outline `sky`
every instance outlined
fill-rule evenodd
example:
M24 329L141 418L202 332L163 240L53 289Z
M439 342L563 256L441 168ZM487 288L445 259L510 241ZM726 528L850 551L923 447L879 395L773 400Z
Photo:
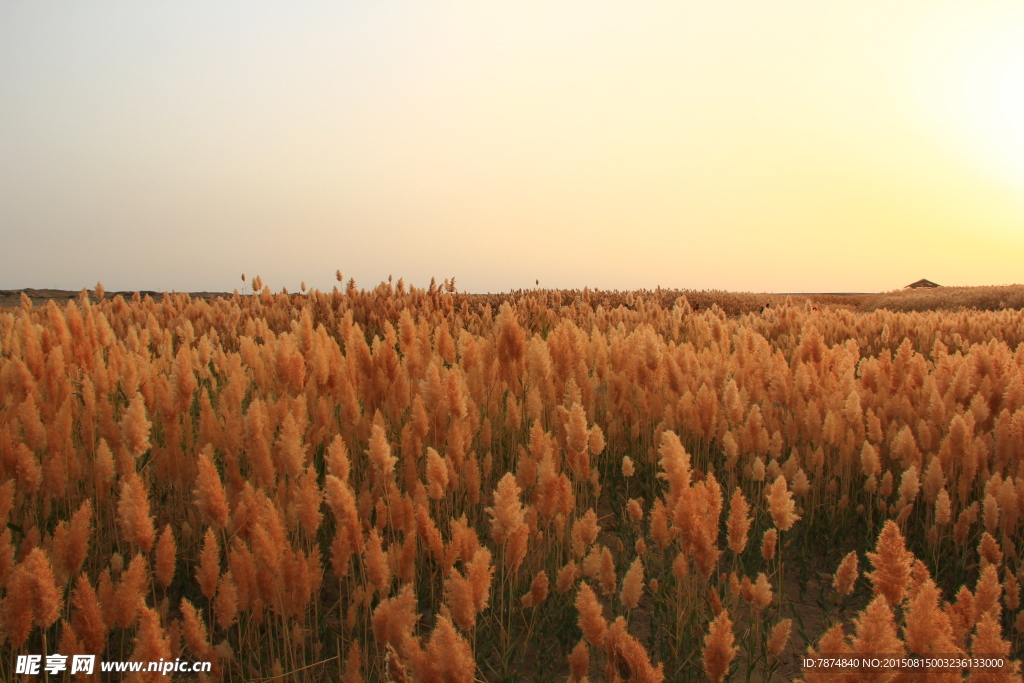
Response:
M273 289L332 288L337 270L368 289L391 276L420 287L453 276L461 292L498 292L524 288L678 288L765 292L865 292L894 290L923 277L947 286L1024 283L1024 3L923 1L579 2L50 2L0 2L0 288L81 288L101 281L108 290L232 291L257 273Z

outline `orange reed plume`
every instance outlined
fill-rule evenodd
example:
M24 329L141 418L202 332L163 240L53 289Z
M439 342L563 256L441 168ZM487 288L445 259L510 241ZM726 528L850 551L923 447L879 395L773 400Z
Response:
M650 536L663 552L671 542L672 538L672 534L668 525L666 508L661 498L656 498L653 505L650 520Z
M8 596L14 595L19 596L16 600L26 600L25 611L34 624L46 631L59 618L63 602L62 595L63 591L55 585L53 569L49 560L40 548L33 548L20 565L16 568L8 588ZM10 645L15 646L15 641L23 638L11 637L9 632ZM8 617L14 616L8 611Z
M140 609L145 606L145 600L146 590L150 580L147 561L141 553L136 553L125 572L121 575L120 580L114 594L114 617L110 624L124 628L130 628L136 623Z
M711 622L709 631L705 637L702 658L704 669L709 678L716 683L723 681L728 673L730 665L738 652L738 648L734 646L733 624L729 617L728 610L724 610Z
M160 618L156 611L144 606L141 610L140 624L137 634L133 641L134 645L130 659L136 661L154 662L171 659L170 643L160 625ZM164 678L163 673L153 672L146 672L141 678L144 682L153 683Z
M936 496L935 507L935 517L937 525L947 525L951 520L951 500L945 488L941 488Z
M98 654L102 651L107 637L108 627L103 619L99 599L86 574L83 572L77 580L71 603L73 608L72 617L72 626L86 654Z
M937 654L962 654L955 642L949 616L939 608L941 597L941 593L931 578L925 580L908 602L905 612L904 627L904 639L909 653L920 655Z
M444 599L456 623L465 631L470 631L476 626L476 612L471 583L453 566L444 582Z
M755 606L762 609L768 607L771 603L773 599L773 592L771 584L764 573L759 573L758 577L751 588L752 600Z
M981 559L982 565L989 564L1000 566L1003 561L1003 553L999 544L989 532L985 530L978 545L978 552Z
M571 536L573 551L577 557L583 557L586 552L587 547L594 543L600 530L595 511L590 507L582 517L574 521L571 530Z
M834 624L819 640L816 648L808 648L808 655L813 656L819 654L831 656L848 654L852 652L848 639L844 633L842 624ZM855 675L841 673L834 670L819 669L804 669L805 683L856 683L857 679Z
M669 490L666 504L669 509L675 509L676 503L683 491L690 487L691 477L690 456L683 446L678 436L672 431L665 431L662 435L662 439L659 448L660 459L659 464L664 472L657 474L658 478L666 479L669 483Z
M157 542L156 548L155 575L158 582L165 588L169 587L173 579L176 561L176 544L170 524L166 524Z
M151 425L146 416L145 403L142 394L136 393L122 419L121 426L123 443L129 454L134 460L151 448L149 438Z
M636 523L642 522L644 514L640 503L637 499L629 498L627 505L627 514L632 521Z
M856 620L856 634L852 643L854 653L870 657L881 654L898 657L905 653L904 643L898 638L892 609L884 596L878 594ZM877 667L865 666L858 671L858 681L891 681L893 674Z
M416 612L416 597L411 584L405 584L397 596L382 600L375 609L372 615L371 620L374 636L378 642L394 647L398 654L405 659L410 659L412 655L413 643L413 630L419 617Z
M428 447L426 451L426 461L428 489L428 494L431 499L436 500L440 500L445 494L449 483L448 468L444 461L434 448Z
M182 617L182 627L185 643L196 659L202 660L207 659L213 659L213 649L209 642L207 630L201 614L186 598L182 598L180 606Z
M556 592L563 593L569 590L575 582L581 575L579 566L574 562L569 562L560 569L556 581Z
M220 572L220 550L216 535L212 528L207 527L204 537L203 548L200 555L200 561L196 572L196 576L203 594L207 599L212 600L214 596Z
M730 511L727 523L728 535L728 544L731 550L737 554L742 553L746 546L748 540L747 536L751 522L749 514L749 505L742 493L740 487L736 487L730 503Z
M524 608L532 608L537 606L547 598L549 587L549 582L546 572L540 571L534 578L532 582L530 591L523 595L521 599L521 603Z
M869 478L875 477L880 471L880 465L878 449L868 441L865 441L862 448L860 455L862 470L865 476Z
M991 668L977 669L973 670L967 680L971 683L1021 683L1021 662L1009 659L1011 643L1003 639L998 619L990 613L985 613L979 620L971 645L972 655L977 658L997 658L1003 662L1001 669L995 671Z
M766 530L763 536L761 548L762 557L767 561L771 561L775 555L778 536L778 530L775 528L771 528Z
M153 520L150 514L150 507L146 485L137 473L131 472L121 484L118 508L118 521L128 541L139 546L143 551L147 552L151 549L156 535Z
M983 568L975 590L975 614L980 615L991 611L996 618L1000 617L1001 609L999 602L1003 588L999 581L996 567L991 564L986 564Z
M792 525L801 518L795 514L795 503L787 486L786 478L780 474L776 479L773 484L766 488L766 496L775 525L780 531L786 531L792 528Z
M477 612L481 612L489 605L490 591L494 570L492 563L492 555L489 549L480 547L475 550L472 558L466 565L467 576L473 592L473 598Z
M578 623L591 646L597 649L602 648L607 630L607 623L602 614L602 608L595 594L585 580L581 585L575 601L575 606L578 613Z
M876 571L866 574L872 583L875 593L884 596L891 606L901 605L909 584L913 559L913 554L906 549L904 539L896 523L889 519L885 524L877 542L875 553L866 553Z
M486 511L491 518L491 536L496 545L503 546L516 528L523 523L522 505L520 499L520 490L512 473L506 473L499 482L494 492L494 506L486 508Z
M475 679L476 669L470 645L466 639L456 630L451 621L442 615L439 615L426 647L426 653L434 665L439 676L438 680L448 683L473 683Z
M216 592L215 607L215 614L218 626L222 629L227 629L234 623L238 608L238 595L237 588L230 569L219 578Z
M568 658L570 669L570 683L584 683L587 679L590 667L590 652L585 638L581 638L571 652Z
M856 551L851 551L845 556L835 574L833 584L836 590L842 595L850 595L853 589L854 584L859 575L858 566L858 560Z
M54 553L57 575L61 580L57 583L64 583L79 572L86 558L92 527L92 502L87 499L73 515L69 527L61 522L54 535Z
M364 559L367 576L380 597L387 597L392 578L391 570L388 559L388 551L383 550L380 536L375 528L371 528L368 541L366 547Z
M771 630L768 641L768 651L773 655L780 656L786 645L789 639L792 625L792 620L787 618L779 621Z
M606 596L610 596L614 593L617 583L617 578L615 570L615 565L610 551L606 546L600 545L600 564L598 572L600 578L602 593Z
M623 580L622 587L620 594L620 599L623 605L628 609L634 609L638 606L639 600L643 592L644 584L644 567L641 558L637 556L632 563Z
M196 458L197 469L196 486L193 492L195 497L196 505L202 516L203 521L217 529L221 529L228 523L228 507L225 492L219 475L213 461L214 453L212 444L207 444L204 449Z
M622 460L622 466L621 464L622 473L624 477L628 478L633 476L635 472L635 468L634 461L628 456L624 456Z
M371 471L371 480L374 491L382 495L386 494L394 485L394 466L398 459L392 455L390 446L383 430L379 425L374 424L371 429L371 435L367 452Z
M327 473L336 477L343 482L348 482L350 470L350 458L348 448L346 442L340 435L336 435L328 448L326 461L327 465Z
M609 629L606 638L606 648L609 653L609 680L614 680L616 674L623 680L634 681L638 683L662 683L664 679L663 665L651 666L649 655L641 643L627 632L625 619L620 616L613 623Z

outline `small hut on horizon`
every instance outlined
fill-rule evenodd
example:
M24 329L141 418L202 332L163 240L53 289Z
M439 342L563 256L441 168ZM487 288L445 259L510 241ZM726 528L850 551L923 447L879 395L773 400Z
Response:
M908 285L903 289L933 288L942 286L938 284L926 279L921 279Z

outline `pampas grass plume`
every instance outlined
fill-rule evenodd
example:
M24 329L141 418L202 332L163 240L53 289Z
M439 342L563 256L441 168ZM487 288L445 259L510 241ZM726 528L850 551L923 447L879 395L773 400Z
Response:
M842 595L850 595L853 589L854 584L859 575L858 566L858 559L856 551L851 551L843 559L834 577L833 585L838 592Z
M590 667L590 652L585 638L581 638L571 652L568 658L570 669L570 679L571 683L582 683L587 680Z
M165 589L170 586L174 576L176 561L176 544L170 524L166 524L157 542L156 548L155 575L156 579Z
M761 554L764 560L771 561L775 555L778 536L778 530L775 528L770 528L764 532L761 547Z
M60 548L55 539L55 555L60 566L60 574L66 579L77 574L81 568L86 558L92 531L92 521L93 509L91 500L86 500L73 515L70 523L65 541Z
M212 445L208 443L196 459L197 468L196 487L193 492L197 506L205 521L217 529L222 529L228 522L228 505L222 482L215 466L212 461L214 454Z
M752 586L751 590L752 600L755 605L760 608L765 608L769 606L773 599L773 594L772 587L765 574L760 572L756 581Z
M388 553L383 550L380 536L375 528L371 528L366 548L364 559L367 575L378 594L382 597L386 597L392 578L391 570L388 560Z
M59 618L63 600L62 596L63 591L55 585L53 569L49 560L40 548L34 548L29 553L16 571L23 572L29 579L28 583L31 599L31 610L34 616L34 622L42 629L47 629Z
M704 669L710 680L716 683L723 681L728 673L730 665L738 652L738 648L734 646L735 639L732 630L733 625L730 619L728 610L724 610L711 622L709 630L704 639L704 646L702 654Z
M585 580L581 585L574 603L578 613L578 624L589 642L594 648L599 649L603 646L605 635L607 631L607 623L602 614L602 608L589 584Z
M579 565L574 562L569 562L560 569L556 581L556 592L563 593L570 589L581 574Z
M906 549L904 539L896 523L890 520L885 524L877 542L875 553L866 553L876 571L867 574L873 585L875 593L884 596L890 605L897 606L902 602L909 584L913 555Z
M473 683L475 679L476 667L470 645L466 639L456 630L451 621L442 615L438 615L435 627L430 636L426 649L427 655L434 664L442 681L446 683Z
M216 592L215 609L215 614L218 626L222 629L228 629L233 623L238 610L238 591L232 574L229 569L219 579Z
M533 607L537 607L547 598L549 590L549 581L546 572L542 570L536 574L532 582L530 592L523 598L524 606Z
M150 448L149 436L151 425L146 416L146 409L144 400L141 394L137 393L132 399L121 423L121 428L124 446L133 459L138 457Z
M671 542L672 536L668 524L667 514L665 505L661 498L656 498L652 508L650 519L650 534L652 538L661 550L665 550Z
M749 514L749 506L740 488L736 487L730 503L730 511L727 523L729 548L736 554L742 553L746 546L748 540L747 536L751 522Z
M212 652L212 648L208 639L208 633L200 612L186 598L182 598L180 608L182 615L182 629L185 642L189 649L197 659L209 659Z
M126 570L122 575L113 595L114 611L114 618L111 624L125 628L131 627L136 621L140 609L145 606L145 600L146 590L150 580L147 561L141 553L136 553ZM103 587L101 583L101 599Z
M892 656L899 656L905 653L904 643L898 638L894 618L894 613L885 596L878 594L856 620L856 635L852 643L854 652L867 656L875 656L880 653ZM862 670L862 680L889 680L888 676L877 669L868 668L867 671Z
M428 489L428 494L431 499L435 500L439 500L445 495L449 481L448 470L447 466L442 458L435 449L428 447L426 453L426 466Z
M644 584L644 567L641 558L637 556L631 564L623 580L620 598L623 605L628 609L634 609L638 606L639 600L643 592Z
M72 598L72 626L86 653L98 654L102 651L107 637L108 627L104 621L99 599L86 574L82 573L78 578Z
M472 586L468 580L460 574L456 568L452 567L444 583L445 602L451 611L451 615L461 628L466 631L472 630L476 623L476 611L473 596Z
M633 460L628 456L624 456L622 460L622 473L624 477L628 478L633 476L635 472L635 466Z
M494 492L494 506L486 508L486 511L491 518L491 536L497 546L503 546L514 529L522 522L523 516L520 498L520 490L514 476L510 473L506 473L499 482Z
M869 478L877 475L880 471L880 463L878 449L868 441L865 441L861 449L860 458L862 469L865 476Z
M941 526L948 524L951 520L951 500L945 488L941 488L936 495L935 508L935 515L936 523Z
M788 531L800 517L794 513L795 505L791 493L788 489L785 477L780 474L776 479L773 484L766 488L766 496L775 525L780 531Z
M768 650L772 655L779 656L784 649L790 635L792 624L792 620L787 618L779 621L771 630L768 640Z
M220 572L220 550L216 535L212 528L207 528L204 537L204 541L196 574L202 593L208 599L213 600Z
M118 521L128 541L139 546L143 551L147 552L151 549L156 535L153 520L151 516L148 495L145 484L137 473L131 472L126 479L122 481L118 506Z

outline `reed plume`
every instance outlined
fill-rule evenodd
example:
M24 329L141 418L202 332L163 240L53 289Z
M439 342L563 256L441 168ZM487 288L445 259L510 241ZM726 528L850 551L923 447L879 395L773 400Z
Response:
M146 552L151 549L156 535L147 492L145 484L137 473L131 472L122 482L120 490L120 497L118 505L118 520L127 540Z
M623 605L628 609L634 609L638 606L639 600L643 592L644 582L644 568L640 557L636 557L633 561L623 580L622 587L620 594L620 599Z
M197 471L196 486L193 492L197 508L201 513L205 522L220 530L227 524L229 512L225 492L218 472L212 461L214 453L212 444L207 444L204 449L196 458Z
M765 494L769 504L771 514L777 528L781 531L788 531L800 517L794 513L795 505L791 493L788 489L786 480L783 475L779 475L771 486L767 487Z
M898 526L890 519L884 526L879 536L875 553L867 553L868 558L876 570L867 574L873 585L874 592L885 597L890 605L897 606L901 604L909 584L913 555L906 549L904 540Z
M738 652L738 648L734 646L733 624L729 617L728 610L724 610L710 623L709 630L704 639L704 645L702 659L705 672L711 681L718 683L724 680L729 671L730 665Z
M197 580L204 596L209 600L213 599L220 574L220 550L216 535L212 528L207 528L204 537L203 547L200 557L200 561L196 573Z
M156 579L165 589L170 586L174 576L176 561L176 544L170 524L166 524L157 542L156 548L155 575Z
M602 648L607 630L607 623L602 614L602 608L589 584L584 581L581 585L574 603L578 613L578 623L590 645L596 649Z
M850 551L844 558L834 576L833 585L836 590L842 595L850 595L853 589L854 584L859 575L858 564L858 560L856 551Z

